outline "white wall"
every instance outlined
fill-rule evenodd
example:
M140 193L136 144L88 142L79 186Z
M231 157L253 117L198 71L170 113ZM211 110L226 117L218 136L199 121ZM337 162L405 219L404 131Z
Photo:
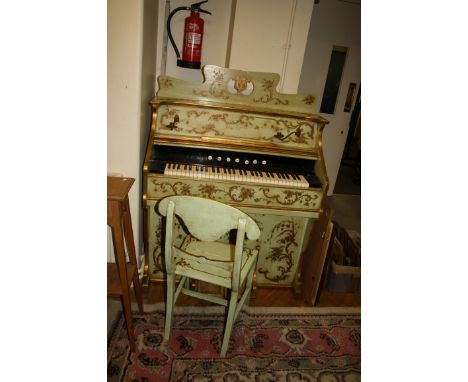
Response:
M108 173L119 173L137 179L130 193L130 204L137 251L141 254L142 246L141 174L150 120L148 103L157 88L156 78L161 73L161 63L163 36L166 25L164 15L166 0L108 0L108 145L107 149ZM303 0L212 0L202 6L213 14L202 14L205 24L202 57L202 65L211 64L246 70L276 72L283 76L279 91L296 93L299 82L299 76L306 46L306 39L312 13L313 1ZM176 54L168 41L166 75L191 81L202 82L201 71L176 67ZM172 34L180 50L182 42L183 21L190 13L182 10L172 18ZM171 0L171 9L192 3L186 0Z
M202 65L211 64L236 69L277 73L282 76L278 91L296 94L303 59L313 6L313 1L305 0L213 0L203 5L203 8L210 11L213 15L201 14L205 22L205 31L202 50ZM180 68L176 66L176 54L168 41L166 74L181 79L202 83L203 78L199 70ZM184 19L189 15L189 11L180 11L173 17L171 30L178 49L181 51L183 36ZM165 0L160 0L159 9L157 75L161 74L161 63L164 29L166 24L164 17ZM171 0L171 10L179 6L190 5L188 0ZM228 30L233 22L232 33Z
M154 94L154 80L156 43L155 39L157 16L157 0L108 0L107 40L107 87L108 99L107 122L107 167L108 173L116 173L135 178L135 182L129 194L129 198L137 253L141 253L141 223L142 219L141 198L141 173L143 153L149 120L149 100Z
M201 17L204 21L204 35L202 45L202 52L201 65L210 64L226 67L226 57L228 42L228 37L231 14L231 0L212 0L202 5L202 9L210 11L212 15L201 13ZM181 79L200 83L204 81L200 70L181 68L176 65L177 58L174 49L168 39L167 52L166 75ZM180 54L182 54L183 31L185 18L190 15L190 11L179 11L173 17L171 21L171 29L173 37ZM164 13L166 0L159 0L158 35L157 68L156 73L158 77L161 72L161 64L163 41L163 33L166 27L166 22ZM187 6L197 1L183 0L170 0L171 10L181 6Z
M300 72L302 65L313 6L313 1L305 0L237 0L235 19L230 57L229 67L237 69L277 73L281 76L277 91L287 93L297 93Z
M317 94L317 112L319 111L326 79L332 49L334 45L343 46L349 48L337 101L334 115L326 114L320 114L331 122L325 128L323 138L325 163L330 182L329 195L333 193L335 183L346 140L351 112L343 113L344 105L349 83L354 82L360 85L360 4L335 0L327 0L315 5L310 27L298 90L298 92L311 92ZM354 103L356 99L358 89L356 89Z

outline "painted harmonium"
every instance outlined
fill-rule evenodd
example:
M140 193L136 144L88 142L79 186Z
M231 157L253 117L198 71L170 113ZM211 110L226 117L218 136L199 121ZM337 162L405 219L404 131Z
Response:
M256 284L283 287L297 286L300 266L313 223L318 217L329 185L322 153L322 131L328 121L315 114L315 97L310 94L281 94L275 90L280 78L277 74L235 70L208 65L203 68L204 83L198 84L160 75L158 95L151 101L152 119L143 172L143 195L145 235L145 271L143 283L147 285L149 281L164 280L163 239L164 224L156 208L161 199L171 195L188 195L212 199L231 205L249 214L257 223L261 230L261 237L255 241L246 241L246 246L260 250L256 273ZM179 225L177 235L181 244L186 240L187 232ZM231 240L227 235L222 240Z

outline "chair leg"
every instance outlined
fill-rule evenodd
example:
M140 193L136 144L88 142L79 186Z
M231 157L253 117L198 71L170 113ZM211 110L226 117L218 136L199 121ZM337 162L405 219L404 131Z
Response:
M167 274L167 286L166 309L166 315L164 335L164 341L168 340L170 336L172 324L172 319L174 307L175 282L175 274Z
M238 292L232 292L231 290L231 295L229 305L227 318L224 333L221 350L220 355L221 357L225 357L226 353L228 349L229 341L231 334L233 323L235 316L236 309L238 296Z

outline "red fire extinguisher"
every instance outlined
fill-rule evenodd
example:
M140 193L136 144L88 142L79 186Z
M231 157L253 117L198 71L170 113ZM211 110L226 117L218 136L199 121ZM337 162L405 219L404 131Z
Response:
M209 0L205 0L188 6L175 8L169 15L167 22L167 29L168 35L177 57L177 65L186 68L199 69L201 65L201 53L203 36L204 22L202 18L200 18L200 12L206 13L211 15L211 12L201 9L201 5ZM171 20L175 13L182 10L190 10L190 16L185 19L184 36L182 54L182 59L180 59L180 54L172 36L170 26Z

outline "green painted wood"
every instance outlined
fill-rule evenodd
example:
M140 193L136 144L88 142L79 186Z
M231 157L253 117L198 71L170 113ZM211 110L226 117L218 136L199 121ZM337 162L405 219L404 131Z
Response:
M207 102L217 104L246 106L274 111L278 110L308 114L316 113L317 100L315 94L283 94L276 91L280 78L279 74L262 72L250 72L220 67L213 65L206 65L202 68L205 81L201 84L189 82L167 76L158 77L159 89L157 96L160 100L195 100L199 102Z
M277 186L255 185L250 183L197 179L189 179L173 176L150 174L144 171L144 204L148 210L146 223L148 279L153 280L164 280L162 230L162 219L156 207L161 199L174 195L195 196L218 201L233 206L250 215L261 228L261 235L256 241L245 240L244 248L258 250L258 261L255 269L257 285L292 286L295 282L303 248L307 243L306 227L310 226L310 220L318 218L328 187L328 180L322 154L322 131L328 121L316 114L316 100L313 94L281 94L275 91L280 78L277 74L258 72L248 72L207 65L203 70L205 79L203 83L192 83L165 76L159 78L160 88L157 95L151 102L153 112L152 129L145 163L152 157L153 144L212 148L263 153L292 157L309 158L316 174L322 182L322 188L305 189ZM175 219L173 231L173 242L180 246L189 234ZM227 243L227 237L222 237L220 241Z
M244 241L244 250L258 250L258 260L256 266L256 279L257 285L267 285L292 286L295 281L295 276L300 262L301 254L307 245L308 239L306 228L310 231L311 218L298 216L272 213L267 214L251 213L259 210L251 209L249 215L257 224L260 228L261 234L255 241L251 240ZM156 221L148 235L148 264L150 280L164 280L164 273L161 248L165 244L161 243L162 235L162 216L155 212L155 205L157 210L158 201L148 201L151 202L150 212L152 213L151 222ZM192 240L187 240L189 234L176 219L174 225L174 241L178 247L189 246ZM228 244L228 235L220 239L224 243ZM192 246L191 251L196 250ZM231 248L225 251L232 251Z
M252 113L247 111L239 111L221 110L213 108L200 108L198 104L189 106L169 104L163 104L158 107L158 115L155 136L156 141L160 135L171 136L175 138L194 137L214 138L228 141L237 141L241 140L255 144L263 143L278 151L283 148L299 151L306 150L311 153L307 156L317 155L321 124L303 118Z
M260 235L260 229L253 219L241 211L228 205L207 199L187 196L172 196L163 199L158 205L158 210L160 214L166 217L166 232L164 249L165 263L165 269L167 276L167 294L166 319L164 335L164 341L168 340L170 336L174 306L180 293L186 294L228 307L228 312L221 350L221 358L226 355L233 323L242 305L246 303L252 286L252 280L258 254L258 250L250 250L243 247L246 237L251 240L257 240ZM195 291L185 288L187 278L203 281L226 287L231 289L231 295L229 300ZM176 216L182 220L193 239L178 244L175 236ZM235 245L214 242L233 230L237 230ZM175 280L177 276L181 277L179 285L175 290ZM243 292L238 301L240 286L246 284Z
M228 205L219 202L197 197L185 196L170 196L160 201L158 208L159 212L165 216L170 214L166 211L172 201L179 217L180 216L193 236L203 241L214 241L220 238L224 234L232 229L237 228L240 219L245 219L246 223L246 232L249 239L254 240L258 238L260 234L258 227L254 221L247 215L241 211Z
M167 196L180 195L193 196L215 200L224 203L237 207L247 207L256 206L257 208L266 207L273 209L277 209L279 213L298 211L302 211L306 213L318 213L322 204L323 196L323 192L321 189L285 187L281 186L265 185L261 186L257 185L239 182L235 183L227 181L208 179L204 180L188 179L183 179L173 176L148 174L147 192L148 198L158 200Z

